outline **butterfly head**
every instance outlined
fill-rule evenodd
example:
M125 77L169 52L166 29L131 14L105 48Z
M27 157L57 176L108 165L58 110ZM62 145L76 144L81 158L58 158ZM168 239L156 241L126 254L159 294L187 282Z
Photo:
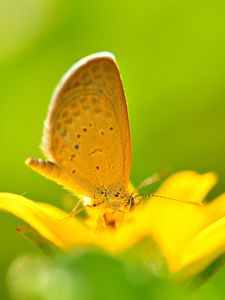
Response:
M132 197L129 193L121 188L108 188L106 189L97 189L96 192L93 197L93 202L92 207L96 207L103 210L108 211L120 211L125 212L129 206L131 201L131 197Z

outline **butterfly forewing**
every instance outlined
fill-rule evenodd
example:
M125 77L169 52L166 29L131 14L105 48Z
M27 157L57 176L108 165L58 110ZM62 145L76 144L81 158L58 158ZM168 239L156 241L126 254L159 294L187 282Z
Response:
M123 188L126 189L129 181L131 162L131 150L129 124L125 97L119 71L113 56L107 53L100 53L88 57L75 64L73 68L66 74L60 83L53 96L46 122L43 140L43 148L47 155L66 173L72 178L76 186L86 194L91 194L95 193L97 189L104 190Z

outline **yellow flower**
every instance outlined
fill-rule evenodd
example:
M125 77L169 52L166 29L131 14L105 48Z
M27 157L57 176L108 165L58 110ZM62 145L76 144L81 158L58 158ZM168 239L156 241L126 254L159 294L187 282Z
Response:
M44 238L65 251L71 251L82 245L91 245L99 247L112 254L122 253L144 239L151 239L157 244L168 266L170 273L175 274L182 274L182 278L187 278L202 271L216 259L224 253L225 245L225 193L209 203L203 203L204 198L217 181L215 174L207 173L202 175L191 171L183 171L170 176L160 187L156 192L156 194L178 199L185 201L201 202L202 205L192 205L166 199L151 197L126 214L119 227L103 226L97 224L98 220L95 215L95 208L86 208L89 216L82 218L70 218L68 214L60 209L45 203L38 203L27 199L21 196L7 193L0 193L0 209L11 213L23 220L31 226Z

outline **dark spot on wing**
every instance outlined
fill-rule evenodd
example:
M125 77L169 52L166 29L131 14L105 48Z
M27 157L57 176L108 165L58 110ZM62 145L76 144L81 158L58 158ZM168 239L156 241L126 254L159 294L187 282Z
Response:
M103 152L104 151L100 148L95 148L94 150L89 153L89 155L94 155L94 154Z

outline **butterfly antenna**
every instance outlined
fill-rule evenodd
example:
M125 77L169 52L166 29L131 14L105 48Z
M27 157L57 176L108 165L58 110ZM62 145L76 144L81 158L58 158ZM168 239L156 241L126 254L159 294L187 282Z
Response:
M142 189L143 188L159 181L164 177L165 177L165 171L160 173L155 173L149 176L145 179L136 187L135 191L132 192L130 196L128 205L130 209L131 209L134 204L134 201L136 197L140 197L143 195L139 194L136 194L137 191Z
M155 194L147 194L143 195L139 194L137 195L135 195L134 198L141 197L149 197L153 198L152 197L165 199L175 201L181 203L197 206L203 206L202 202L197 202L185 200L182 200L174 198L161 195Z

